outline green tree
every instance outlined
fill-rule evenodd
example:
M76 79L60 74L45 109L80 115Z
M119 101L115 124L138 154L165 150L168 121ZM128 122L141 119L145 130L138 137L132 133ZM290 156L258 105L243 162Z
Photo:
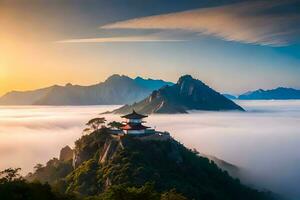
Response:
M161 195L161 199L159 200L188 200L188 199L179 193L177 193L175 189L173 189L169 191L164 193Z
M0 199L7 200L75 200L76 198L72 196L62 194L52 191L52 190L49 184L43 184L37 181L33 182L28 182L19 174L20 168L9 168L0 172Z
M20 172L21 168L9 168L7 169L6 169L0 172L0 183L4 183L11 182L18 180L23 180L22 176L19 174L19 170Z
M111 128L121 129L119 128L122 127L123 125L121 122L113 121L109 123L108 122L108 126Z
M87 128L84 129L82 133L83 134L89 134L91 131L91 129L87 127Z
M151 200L159 200L160 196L154 189L154 185L152 184L147 183L143 186L138 188L136 187L127 187L123 185L118 185L110 187L106 192L102 194L100 199L103 200Z
M40 170L44 167L43 165L38 163L38 165L37 163L34 167L35 171L36 172Z
M106 120L104 117L100 117L102 118L94 118L90 120L85 124L88 126L89 126L91 131L95 131L99 130L100 126L105 124Z
M88 160L83 163L70 174L66 177L67 184L68 186L66 192L69 193L75 193L87 195L95 195L102 189L100 188L102 184L99 183L98 176L100 172L97 170L99 170L99 166L96 160L92 159Z

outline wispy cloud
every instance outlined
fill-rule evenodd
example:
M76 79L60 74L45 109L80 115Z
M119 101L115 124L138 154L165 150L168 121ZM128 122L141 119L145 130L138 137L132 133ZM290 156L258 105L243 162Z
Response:
M170 42L183 41L183 39L162 38L156 36L147 35L149 36L134 36L116 37L107 37L91 38L77 39L73 39L58 41L58 43L106 43L125 42Z
M248 2L210 8L206 8L160 15L137 18L129 20L117 22L105 25L99 28L108 29L151 29L174 30L182 30L193 33L214 36L229 41L236 41L244 43L249 43L262 45L279 46L287 45L294 42L300 36L300 13L289 13L285 8L296 2L297 1L282 1L277 0L273 1L250 1ZM104 38L99 41L106 41ZM276 10L280 10L280 12L276 12Z

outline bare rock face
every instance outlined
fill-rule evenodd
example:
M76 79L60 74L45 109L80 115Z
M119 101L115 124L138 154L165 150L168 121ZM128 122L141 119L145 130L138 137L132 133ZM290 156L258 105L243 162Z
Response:
M97 155L99 164L102 164L111 159L116 153L119 149L123 149L124 148L121 140L118 136L113 136L110 134L108 134L107 130L103 129L101 129L81 138L81 139L75 142L75 147L73 155L73 168L75 169L80 166L80 165L86 161L91 159L95 159L95 152L97 152Z
M72 165L75 170L83 161L80 156L75 152L77 151L74 151L73 160Z
M112 157L114 156L118 149L124 149L122 142L120 139L115 138L113 139L107 139L105 143L99 158L99 164L100 164L104 163L113 158Z
M65 146L65 147L61 149L59 157L60 162L61 161L68 161L73 159L73 151L69 146Z
M91 156L89 152L84 150L80 151L79 151L75 149L73 154L73 158L72 165L74 169L75 169L80 166L83 162L88 160L92 157Z

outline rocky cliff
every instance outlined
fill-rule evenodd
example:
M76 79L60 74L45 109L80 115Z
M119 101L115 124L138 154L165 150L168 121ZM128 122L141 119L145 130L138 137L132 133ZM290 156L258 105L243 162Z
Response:
M59 157L60 162L61 161L69 161L73 159L73 153L74 153L72 149L67 145L66 147L65 145L65 147L61 149Z

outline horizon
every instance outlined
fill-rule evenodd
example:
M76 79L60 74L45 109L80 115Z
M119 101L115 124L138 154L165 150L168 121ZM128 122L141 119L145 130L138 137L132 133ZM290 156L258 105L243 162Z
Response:
M1 47L0 68L0 96L12 90L22 91L34 89L56 84L63 85L69 83L81 85L89 85L103 80L111 74L119 73L126 74L131 77L139 76L165 80L175 82L181 74L190 74L218 91L225 93L236 94L261 88L268 89L279 87L299 88L300 60L299 13L300 1L296 0L281 1L276 0L271 3L265 0L251 1L239 0L217 1L188 1L178 0L171 4L164 0L148 0L141 3L136 0L128 0L128 4L118 0L107 2L103 0L97 1L76 1L73 5L64 0L42 1L30 0L26 1L10 0L1 0L0 8L2 29L0 36Z
M158 79L151 77L145 77L137 75L138 76L131 76L124 74L112 74L105 78L104 80L93 83L88 84L84 85L72 83L70 82L62 84L54 84L50 85L42 86L38 88L34 88L26 90L13 90L15 89L2 93L0 93L0 97L1 97L8 94L12 92L24 92L33 91L50 87L57 86L64 87L70 84L73 86L81 86L85 87L103 83L109 78L112 76L116 75L130 77L128 78L135 79L139 77L145 80L151 79L149 80L155 80L169 82L176 84L176 83L181 76L185 76L184 75L180 75L177 79L176 81L172 81L160 79ZM288 87L276 86L273 88L258 88L253 90L243 91L239 93L233 93L220 90L221 91L217 90L217 92L219 92L222 94L226 94L236 96L236 97L242 94L244 94L248 92L252 92L258 90L271 90L280 88L293 89L299 90L300 88L292 87ZM199 80L203 82L203 81L197 78L197 77L191 76L194 78Z

